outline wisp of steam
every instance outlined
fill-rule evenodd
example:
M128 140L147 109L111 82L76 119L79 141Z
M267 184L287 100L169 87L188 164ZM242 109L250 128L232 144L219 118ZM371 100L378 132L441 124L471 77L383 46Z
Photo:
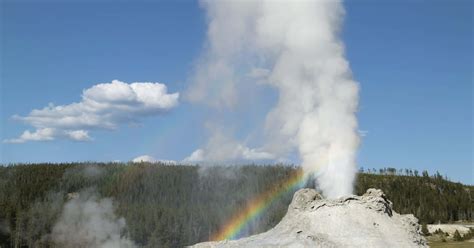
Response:
M345 13L342 1L318 0L276 1L266 0L244 1L220 1L206 0L201 3L207 12L208 22L208 42L205 51L200 59L187 96L192 102L203 102L218 108L231 108L239 103L240 99L245 99L244 91L248 91L250 85L268 85L278 90L278 101L267 115L264 127L265 139L261 148L252 150L272 154L276 157L283 157L293 150L298 152L305 172L316 176L318 186L327 197L333 198L351 194L356 171L356 152L359 143L356 114L358 106L358 84L352 78L349 64L345 58L344 47L340 37L341 26ZM206 152L200 148L201 160ZM206 151L211 158L213 151Z

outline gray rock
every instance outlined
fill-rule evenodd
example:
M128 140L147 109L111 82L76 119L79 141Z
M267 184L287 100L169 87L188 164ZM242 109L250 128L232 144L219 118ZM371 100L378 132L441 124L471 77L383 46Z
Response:
M324 198L313 189L302 189L296 192L285 216L279 224L267 232L236 240L229 240L214 242L206 242L197 244L191 247L201 248L224 247L327 247L381 247L385 248L392 247L427 247L427 242L421 234L421 228L416 218L412 215L401 215L392 210L393 205L381 190L375 189L369 189L362 197L354 195L333 200Z

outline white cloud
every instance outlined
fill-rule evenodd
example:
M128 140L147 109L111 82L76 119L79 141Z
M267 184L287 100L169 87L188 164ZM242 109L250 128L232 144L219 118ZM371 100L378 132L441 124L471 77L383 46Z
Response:
M88 131L82 130L68 130L64 131L53 128L40 128L33 132L27 130L22 133L19 138L7 139L3 141L6 143L22 143L30 141L50 141L56 138L61 137L67 138L76 141L88 141L92 139L88 136Z
M143 156L139 156L133 159L132 162L136 163L145 162L154 162L157 160L151 156L147 155L141 155Z
M247 147L240 145L237 147L239 154L240 152L242 156L241 157L247 160L271 160L275 159L275 156L272 154L267 152L261 151L260 151L257 149L251 149Z
M188 163L198 163L204 161L204 150L202 149L197 149L189 156L184 159L183 162Z
M88 131L82 130L75 130L73 131L66 131L67 136L71 139L78 141L87 141L91 140L90 136L88 135Z
M200 149L195 150L192 154L184 159L183 162L188 163L204 163L227 162L253 161L262 160L273 160L277 159L275 155L260 149L249 148L244 144L238 142L228 135L229 131L225 132L222 128L208 125L208 128L212 128L212 133L205 147Z
M147 155L142 155L137 157L132 160L133 163L139 163L143 162L156 163L158 162L168 164L177 164L177 162L173 160L171 160L155 159L154 157Z
M14 115L13 119L26 123L36 128L35 132L25 131L19 138L6 140L3 142L20 143L28 141L34 141L53 140L59 137L66 138L78 141L83 141L92 140L88 133L91 129L117 129L120 124L127 123L134 123L138 122L140 118L163 113L178 105L179 93L168 94L166 85L160 83L142 82L137 82L129 84L114 79L111 83L103 83L95 85L83 91L81 101L65 105L57 105L51 104L41 109L34 109L26 116L22 116Z
M31 132L28 130L24 131L18 138L4 140L5 143L23 143L29 141L46 141L53 140L55 136L55 130L51 128L44 128L40 129L35 130L37 131Z
M195 150L190 156L186 157L183 161L185 163L197 163L228 162L250 161L267 160L275 160L276 158L273 154L255 149L249 148L241 144L232 144L230 149L226 149L224 153L220 150L200 149Z

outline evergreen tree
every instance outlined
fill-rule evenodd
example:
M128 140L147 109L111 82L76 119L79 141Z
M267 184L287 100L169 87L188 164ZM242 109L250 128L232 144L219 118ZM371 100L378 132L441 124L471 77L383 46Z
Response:
M458 231L457 229L454 233L453 238L454 241L463 241L463 238Z
M428 224L424 223L422 225L421 231L424 236L429 236L430 234L429 229L428 231L427 225Z

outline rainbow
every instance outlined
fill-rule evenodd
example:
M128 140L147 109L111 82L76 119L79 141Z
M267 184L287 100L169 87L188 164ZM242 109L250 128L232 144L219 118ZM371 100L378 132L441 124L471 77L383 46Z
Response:
M264 212L265 209L269 207L271 203L286 193L300 187L302 187L305 181L302 170L298 170L294 173L288 179L281 184L266 191L249 201L244 209L236 214L228 221L225 224L218 232L211 236L211 240L216 241L233 239L237 238L240 232L254 219Z

